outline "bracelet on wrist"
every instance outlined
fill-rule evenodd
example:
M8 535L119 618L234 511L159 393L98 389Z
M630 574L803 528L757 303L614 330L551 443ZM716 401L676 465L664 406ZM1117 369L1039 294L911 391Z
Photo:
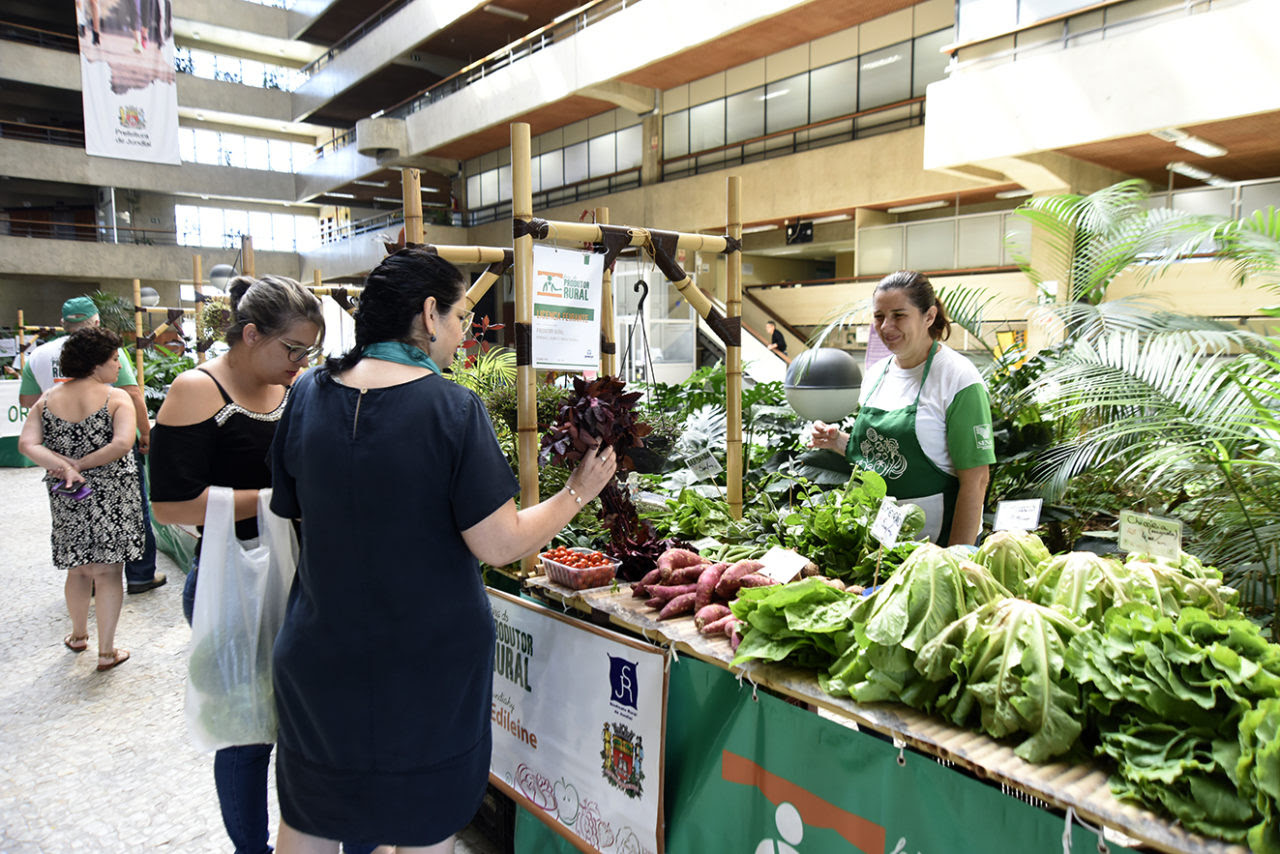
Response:
M583 503L582 497L570 486L566 484L566 488L571 496L580 507Z

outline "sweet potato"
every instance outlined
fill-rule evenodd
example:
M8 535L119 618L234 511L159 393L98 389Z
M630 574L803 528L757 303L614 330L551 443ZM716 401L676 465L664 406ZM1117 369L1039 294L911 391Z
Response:
M716 622L731 614L729 608L722 604L716 603L707 605L697 609L695 615L695 624L700 631L708 624Z
M760 587L777 585L779 582L776 580L758 573L751 573L741 578L739 586L740 589L745 588Z
M665 606L667 600L656 598L650 598L645 603L647 607L658 610Z
M722 575L729 565L723 561L711 565L702 570L697 580L697 608L701 609L711 603L716 586Z
M688 593L696 593L697 584L695 583L679 585L655 585L650 587L648 591L649 595L653 598L659 599L665 603L678 596Z
M658 619L663 620L689 613L693 610L695 604L696 592L692 591L679 595L667 602L659 612Z
M662 576L664 580L668 579L672 570L688 566L695 566L709 562L696 553L686 549L674 548L666 551L658 558L657 567L664 571Z
M739 619L730 614L714 622L706 624L700 628L700 632L705 635L721 635L726 634L726 627L736 622Z
M759 561L747 559L736 562L725 570L717 583L715 590L716 595L726 600L732 600L737 592L742 578L763 568L764 564Z
M661 570L657 568L651 570L641 579L632 586L633 598L644 598L647 594L648 588L653 585L659 583L661 576Z
M742 636L738 629L740 620L734 620L726 625L725 632L729 639L732 652L736 652L742 640Z
M699 564L692 566L684 567L672 570L668 578L663 583L670 585L680 585L698 582L701 574L707 566L707 564Z

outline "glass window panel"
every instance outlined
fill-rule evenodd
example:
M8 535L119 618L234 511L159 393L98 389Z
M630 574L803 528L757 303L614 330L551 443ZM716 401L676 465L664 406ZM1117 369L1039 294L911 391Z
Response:
M307 251L315 248L319 243L318 233L319 229L318 219L311 216L298 216L294 217L295 225L295 251Z
M809 80L808 73L767 84L765 96L765 106L767 117L767 132L772 133L802 126L808 123L809 89Z
M730 96L725 100L726 128L725 132L726 142L738 142L764 135L765 103L765 87L759 87Z
M481 197L483 205L489 205L498 202L498 192L497 169L491 169L480 174Z
M564 182L563 149L557 149L539 156L539 160L541 173L542 187L545 190L563 186Z
M1003 241L1004 261L1005 265L1014 265L1018 256L1026 256L1030 254L1031 234L1031 225L1024 217L1009 214L1004 217L1005 236Z
M587 143L583 142L563 148L565 184L572 184L588 179L588 148Z
M213 79L215 74L215 59L213 55L205 51L191 50L192 71L193 75L206 79Z
M313 146L303 143L292 143L292 172L299 172L304 166L311 162Z
M220 144L218 132L204 129L195 129L195 140L196 162L215 165L220 163Z
M246 158L246 139L243 135L223 133L221 139L223 150L223 158L226 165L241 168L245 168Z
M1251 217L1255 211L1264 210L1270 206L1280 207L1280 181L1261 184L1241 186L1241 206L1240 213L1241 217Z
M725 126L724 99L720 99L689 109L690 139L690 150L696 152L721 146L725 143Z
M1231 217L1231 205L1233 194L1233 188L1227 187L1198 190L1184 190L1173 193L1173 209L1199 215L1209 215L1227 217Z
M858 59L855 58L813 70L810 75L810 121L816 122L857 112L857 101Z
M249 214L249 232L254 242L255 247L265 250L275 245L272 233L272 221L270 212L254 211Z
M179 131L180 159L185 162L196 162L196 151L195 132L193 128L189 128L181 127Z
M1002 213L988 216L962 218L958 222L958 243L956 255L958 267L962 269L976 267L997 266L1001 263L1002 251L1001 239Z
M223 210L224 228L228 240L235 245L239 245L241 236L249 233L248 212L241 210Z
M262 63L255 60L241 59L242 73L242 82L247 85L261 88L264 84L265 74L268 67Z
M229 245L225 237L223 225L223 213L221 209L213 208L199 208L199 237L200 245L217 247Z
M959 0L957 12L959 27L958 40L962 42L972 41L1012 30L1017 24L1017 0Z
M912 97L924 96L926 87L931 83L945 79L949 56L941 50L952 41L952 29L948 28L915 39L913 45L913 70Z
M536 194L542 191L541 168L541 156L534 156L530 158L530 173L531 189L532 193Z
M270 168L270 154L268 140L260 137L246 137L245 142L245 161L247 169L266 170Z
M868 274L887 273L904 268L902 249L902 227L887 227L867 228L859 232L857 247L858 274Z
M1041 20L1078 9L1090 4L1084 0L1019 0L1017 26L1029 25Z
M272 216L272 229L274 240L274 251L295 251L295 215L275 213Z
M892 46L865 54L860 57L859 77L859 111L908 99L910 92L910 42L903 42Z
M617 170L616 143L615 134L609 133L588 140L589 175L593 178L611 174Z
M664 116L664 158L680 157L689 153L689 138L688 134L689 116L688 109Z
M498 167L497 173L497 197L499 201L510 201L512 197L512 174L510 165Z
M274 139L268 140L270 169L274 171L291 171L291 157L292 153L290 144L285 141Z
M622 171L640 167L643 159L643 128L640 124L618 131L616 135L617 170Z
M655 322L652 327L651 354L654 363L692 363L694 356L694 344L695 328L692 322Z
M951 219L934 222L911 223L906 226L906 265L907 269L926 270L953 269L955 262L955 221Z
M201 245L199 240L200 234L199 209L193 206L183 205L175 205L174 212L178 244L186 246L196 246Z
M466 180L466 187L467 207L472 208L480 207L483 204L481 196L480 175L471 175Z

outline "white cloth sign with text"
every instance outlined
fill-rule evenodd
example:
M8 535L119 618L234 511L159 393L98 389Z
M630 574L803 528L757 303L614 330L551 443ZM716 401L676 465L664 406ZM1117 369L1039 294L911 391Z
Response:
M603 273L603 255L559 249L543 245L534 245L534 285L532 323L532 357L535 368L577 372L598 370L601 355L600 314Z
M665 708L665 659L661 650L492 589L488 590L496 627L495 675L493 680L491 781L562 835L580 838L594 850L614 854L661 854L662 763Z

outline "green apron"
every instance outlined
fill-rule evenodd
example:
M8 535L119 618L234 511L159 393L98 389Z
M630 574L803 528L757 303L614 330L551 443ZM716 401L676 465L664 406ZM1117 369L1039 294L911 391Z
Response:
M851 464L879 473L886 481L889 495L899 500L918 504L926 513L926 522L922 535L941 545L947 545L960 480L939 468L923 451L916 436L916 417L919 397L927 378L938 344L934 343L929 352L915 400L909 406L894 410L884 410L872 406L871 402L887 370L880 375L857 414L846 451L846 457Z

